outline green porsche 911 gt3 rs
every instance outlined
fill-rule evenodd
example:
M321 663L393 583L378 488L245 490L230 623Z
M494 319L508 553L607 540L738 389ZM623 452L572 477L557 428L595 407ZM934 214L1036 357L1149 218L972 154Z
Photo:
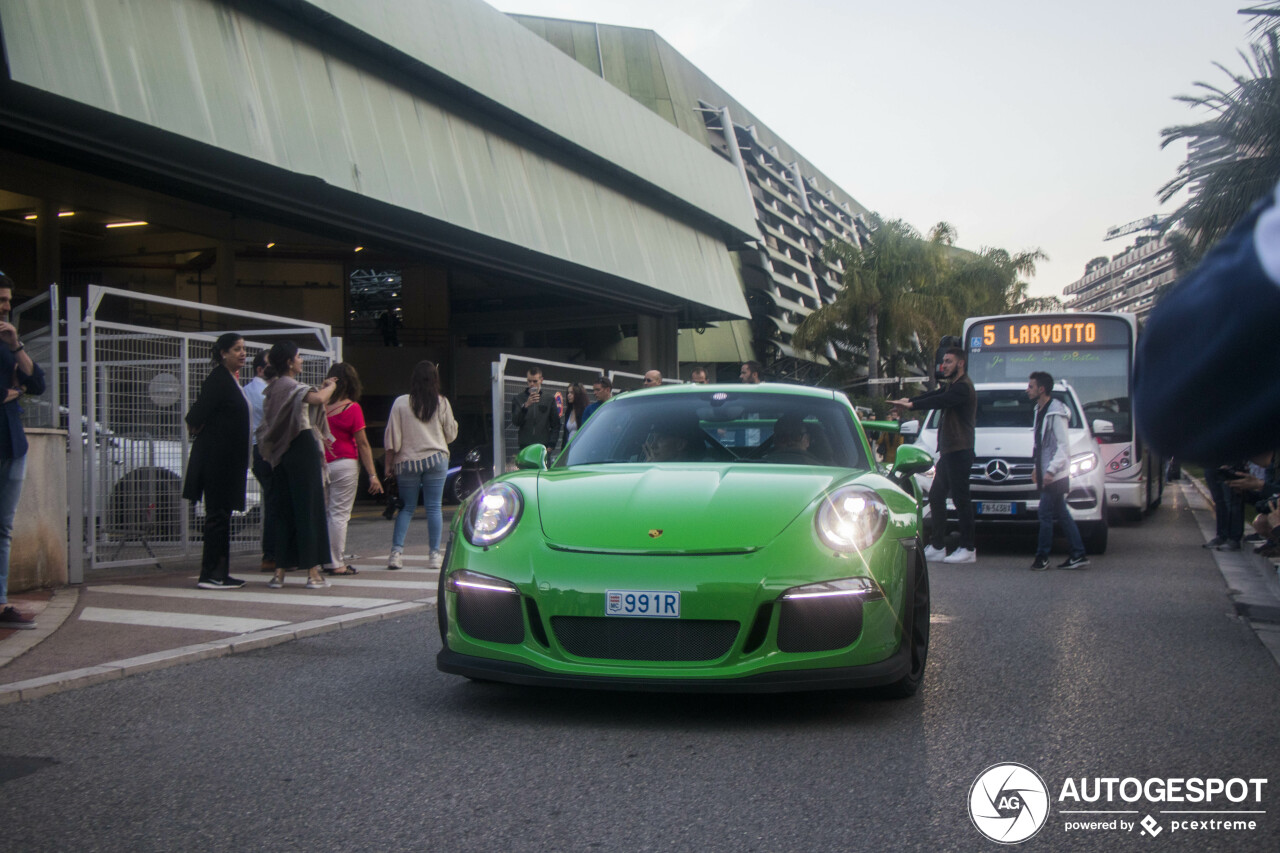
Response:
M779 691L880 686L897 695L915 694L924 675L930 616L928 575L919 540L920 510L912 475L932 465L928 455L908 445L899 449L893 471L878 466L849 401L832 390L765 384L757 385L688 385L643 390L619 396L592 415L552 465L542 445L524 448L516 470L488 483L458 510L440 583L438 609L443 648L436 661L441 670L475 679L571 687L676 691Z

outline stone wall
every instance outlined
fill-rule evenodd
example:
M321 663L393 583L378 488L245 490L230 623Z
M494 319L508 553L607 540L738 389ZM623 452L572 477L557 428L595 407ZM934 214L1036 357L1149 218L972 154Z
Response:
M14 525L8 592L15 593L34 589L66 586L68 577L67 530L67 433L62 430L28 428L26 433L30 447L28 452L25 481Z

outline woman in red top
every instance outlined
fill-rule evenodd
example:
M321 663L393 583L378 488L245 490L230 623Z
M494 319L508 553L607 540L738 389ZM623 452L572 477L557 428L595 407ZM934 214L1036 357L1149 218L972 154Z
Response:
M336 388L326 408L328 424L334 439L325 456L329 474L327 510L331 559L324 569L326 573L337 576L358 574L356 568L346 564L344 558L347 529L359 480L359 465L363 466L369 477L369 493L374 495L383 493L383 487L376 474L362 410L358 402L363 390L355 367L345 363L335 363L326 376L336 379Z

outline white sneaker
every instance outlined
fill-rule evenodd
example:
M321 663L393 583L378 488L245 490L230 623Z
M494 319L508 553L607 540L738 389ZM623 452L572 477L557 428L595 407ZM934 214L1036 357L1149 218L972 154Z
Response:
M443 564L443 556L440 550L435 550L430 553L428 561L428 568L437 569L441 568Z
M972 563L976 562L976 551L963 548L958 548L943 559L943 563Z
M401 551L392 551L389 555L387 567L390 570L395 570L403 568L403 556Z
M939 549L930 545L926 546L923 553L926 561L934 562L944 560L946 553L945 549Z

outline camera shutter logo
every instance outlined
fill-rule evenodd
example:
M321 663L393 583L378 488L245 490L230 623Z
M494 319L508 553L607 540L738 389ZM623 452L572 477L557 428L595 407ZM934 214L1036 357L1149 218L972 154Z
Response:
M1019 843L1033 837L1043 826L1049 814L1049 797L1046 785L1037 773L1024 765L1013 763L1000 763L987 768L976 778L969 792L968 808L971 819L978 831L992 841L1005 844Z

